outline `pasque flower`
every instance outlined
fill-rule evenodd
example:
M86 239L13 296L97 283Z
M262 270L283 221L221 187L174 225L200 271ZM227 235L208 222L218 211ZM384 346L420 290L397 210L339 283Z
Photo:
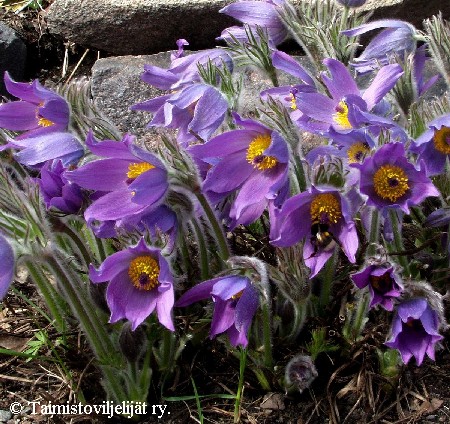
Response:
M88 222L95 221L115 221L145 212L160 205L163 200L168 188L167 172L161 161L152 154L134 145L134 137L126 134L121 142L109 140L98 142L90 131L87 137L86 144L94 154L103 158L88 163L75 170L66 172L66 179L86 189L98 191L102 195L93 202L85 211L85 218Z
M368 266L360 272L353 274L351 277L356 286L361 289L368 286L371 297L370 307L374 307L379 304L385 309L389 311L393 311L394 299L399 297L403 290L402 285L395 273L393 267L387 264L377 265L373 264Z
M439 196L439 193L425 173L424 169L417 169L413 164L409 162L405 155L405 149L403 143L387 143L380 148L374 155L367 158L362 164L356 163L350 165L360 169L360 192L368 196L367 205L383 209L390 207L400 209L409 215L409 207L421 203L427 196Z
M392 324L392 336L390 340L385 343L388 347L397 349L400 353L404 364L408 363L412 356L415 358L418 366L422 364L425 354L434 360L435 350L435 344L444 338L438 332L440 324L437 312L431 308L426 299L422 298L414 298L403 302L398 305Z
M427 176L431 176L439 174L444 171L446 161L450 156L450 114L446 114L432 121L428 124L428 128L422 135L418 137L411 149L411 151L419 154L419 161L425 163L426 172Z
M219 12L229 15L245 24L249 25L253 29L258 26L264 28L268 33L270 41L275 45L280 44L287 37L288 32L281 20L277 11L277 7L283 4L285 0L267 0L263 1L244 1L236 2L222 8ZM235 27L226 28L218 39L231 40L232 36L244 42L247 38L245 30L241 27L233 26Z
M13 139L8 139L6 144L0 147L0 151L10 148L21 150L15 156L16 160L24 165L39 166L45 162L57 158L61 159L65 165L75 162L83 155L83 147L75 137L67 131L70 117L70 109L66 100L52 91L45 88L36 80L30 84L14 82L6 71L5 74L5 85L9 93L21 100L4 103L0 105L0 128L23 133Z
M417 34L416 28L411 24L405 21L389 19L379 20L367 23L354 28L342 31L342 34L352 37L363 34L374 29L385 28L376 36L372 39L363 52L352 64L358 72L363 73L369 72L389 63L390 56L396 55L402 59L405 55L415 51L417 42L416 38Z
M114 323L124 318L130 321L133 331L156 309L159 322L170 330L175 331L172 316L172 311L174 300L173 278L167 261L161 254L160 250L148 247L142 237L137 245L111 255L96 270L91 264L89 272L90 280L95 283L109 282L106 292L106 299L111 312L110 322Z
M81 188L77 185L68 181L63 173L67 170L66 169L60 160L54 160L46 163L40 170L40 177L33 180L39 185L39 187L47 209L54 208L62 212L69 214L74 214L80 210L83 200Z
M0 262L1 266L0 275L0 301L4 298L13 280L15 269L15 262L14 253L10 245L6 239L0 233Z
M332 98L317 92L301 92L295 99L297 108L307 117L311 117L312 121L298 124L310 130L325 132L331 127L338 131L348 131L359 127L366 123L375 122L384 122L383 117L374 117L370 113L374 108L393 87L404 71L399 64L388 65L381 68L367 89L362 94L355 81L344 64L337 60L328 58L322 62L327 66L330 76L322 72L321 78Z
M244 120L235 114L236 123L244 129L226 132L215 137L208 142L202 145L193 146L190 151L194 157L212 165L203 184L203 190L214 199L221 199L234 192L238 192L230 210L231 229L240 224L247 225L256 220L263 212L271 199L280 204L284 199L284 194L288 185L288 177L287 179L289 155L286 141L276 132L253 120Z
M227 332L231 344L235 347L239 345L246 347L248 343L247 335L254 315L259 305L259 300L258 293L256 289L248 278L243 276L225 276L212 279L201 283L195 286L182 295L180 299L176 302L176 307L184 307L200 300L212 297L214 304L214 310L211 325L210 337L212 338L221 333Z
M290 247L306 237L303 252L305 263L311 270L311 278L317 274L332 255L335 248L340 245L350 262L355 263L355 256L358 246L358 238L350 207L346 199L335 189L311 187L308 191L303 192L286 200L280 210L274 210L271 219L271 229L270 236L272 244L279 247Z

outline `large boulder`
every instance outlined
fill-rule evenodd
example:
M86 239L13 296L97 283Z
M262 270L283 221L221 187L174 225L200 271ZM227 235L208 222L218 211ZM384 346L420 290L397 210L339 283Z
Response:
M4 86L3 77L5 71L8 71L13 78L17 80L23 79L26 60L26 55L27 51L24 43L18 36L15 31L2 22L0 22L0 95L6 95L8 94Z
M185 38L190 42L192 50L211 47L216 44L215 39L223 29L237 23L233 19L217 12L223 7L234 0L55 0L48 10L48 25L51 32L58 34L80 45L106 51L117 55L142 54L154 53L174 48L176 39ZM363 7L374 12L373 19L392 18L407 20L419 26L424 19L441 11L446 17L450 17L450 1L431 0L426 2L422 0L369 0ZM302 0L290 0L295 4Z

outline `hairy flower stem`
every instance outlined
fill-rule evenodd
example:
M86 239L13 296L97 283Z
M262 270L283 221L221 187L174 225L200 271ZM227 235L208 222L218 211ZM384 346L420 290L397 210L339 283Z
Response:
M367 316L369 301L369 295L366 290L357 300L356 311L353 313L347 313L347 318L344 325L342 332L343 335L348 342L351 343L355 342L361 334L367 321Z
M240 422L240 415L242 396L243 392L244 378L244 374L246 366L247 358L247 349L240 349L240 367L238 387L236 395L235 405L234 412L234 423Z
M293 155L294 159L294 168L299 190L300 193L305 191L306 189L306 179L304 170L302 162L300 157L296 154Z
M201 276L202 281L207 280L210 276L209 272L210 268L208 251L207 246L204 235L204 231L202 231L201 224L195 219L193 219L192 222L197 242L198 248Z
M394 238L393 245L395 251L399 252L404 250L401 225L399 221L397 213L393 210L390 210L389 213L392 225L393 235ZM409 264L406 256L398 256L398 261L403 268L403 273L404 271L406 277L410 275Z
M116 351L110 340L102 322L97 316L95 310L95 306L89 298L84 295L85 291L82 283L74 272L72 272L61 264L62 258L56 253L48 251L43 254L47 264L54 275L63 293L64 297L78 320L84 332L95 355L102 366L101 368L105 377L105 389L111 399L116 402L127 400L127 396L120 378L120 374L112 367L117 365L114 358L111 353Z
M52 317L55 321L54 325L58 332L65 333L66 329L66 323L64 317L64 309L60 297L50 284L41 267L36 264L33 260L26 258L24 264L32 279L38 288L40 293L43 297Z
M371 225L369 235L369 245L367 251L367 256L375 256L376 252L379 241L380 227L380 218L379 211L373 207L371 215Z
M200 192L195 192L196 196L200 203L205 213L215 237L216 242L219 249L219 254L222 260L225 261L230 257L230 252L226 238L225 233L214 212L205 196Z
M291 330L288 336L288 340L295 341L303 328L307 315L307 307L309 302L309 298L307 298L306 301L302 301L293 303L294 311L294 318Z
M320 296L319 301L320 310L323 312L326 306L329 304L332 290L333 283L335 275L338 256L338 250L336 247L333 254L326 264L323 271L323 276L321 284Z

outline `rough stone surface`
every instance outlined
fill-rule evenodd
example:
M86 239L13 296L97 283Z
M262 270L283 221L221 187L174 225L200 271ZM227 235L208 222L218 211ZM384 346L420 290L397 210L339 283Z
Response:
M8 95L3 82L3 76L5 71L8 71L14 79L19 80L23 79L26 59L26 46L13 30L2 22L0 22L0 95Z
M145 54L168 50L174 48L176 39L185 38L190 42L192 49L214 47L216 38L224 28L237 24L231 17L217 13L220 9L234 0L55 0L48 10L48 23L50 31L60 35L80 45L106 51L118 55ZM369 0L363 8L375 12L372 19L393 18L406 20L420 26L422 20L441 11L446 18L450 17L450 1L429 0L425 2L421 0ZM295 4L302 0L290 0Z
M232 25L234 20L217 12L222 8L234 0L56 0L50 7L48 11L48 23L50 31L62 35L75 43L120 55L135 54L145 54L168 50L176 47L175 41L180 38L185 38L190 42L192 50L213 46L216 38L224 28Z
M92 69L91 88L93 97L100 112L113 123L124 133L129 132L133 133L142 141L153 145L159 141L158 129L150 129L146 127L151 118L151 114L143 111L129 111L130 106L134 104L163 94L163 92L141 81L140 76L143 71L144 63L166 68L170 65L170 52L164 52L155 55L114 57L101 59L97 61ZM254 70L248 69L243 74L243 87L239 102L239 111L245 115L250 114L259 106L259 93L265 89L272 87L270 80ZM442 96L445 90L445 85L443 81L439 81L427 94L427 99L436 96ZM280 85L296 84L296 79L283 73L279 79ZM309 68L306 57L296 57L304 67ZM426 70L427 79L436 73L429 65ZM369 82L367 78L363 78L358 84L362 87L366 86Z

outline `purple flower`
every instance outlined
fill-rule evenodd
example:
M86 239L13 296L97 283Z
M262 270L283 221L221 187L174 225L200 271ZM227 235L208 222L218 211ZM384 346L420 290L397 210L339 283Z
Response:
M69 105L66 100L52 91L45 88L36 80L30 84L24 83L20 83L13 81L7 72L5 72L4 80L6 88L10 94L21 100L5 103L0 106L0 127L14 131L27 131L23 136L32 137L40 135L45 133L57 131L64 131L68 128L70 113Z
M242 1L233 3L221 9L219 12L226 14L250 26L253 30L258 26L266 29L270 40L276 45L280 44L287 37L288 32L281 20L277 11L277 7L283 4L285 0L267 0L263 1ZM246 31L243 28L234 26L224 30L219 38L225 40L231 40L231 35L240 40L247 41Z
M15 271L15 262L14 253L10 245L6 239L0 234L0 261L1 265L0 278L0 300L4 298L7 293L10 286L13 280L14 275Z
M285 201L280 211L275 210L272 222L270 238L273 245L281 247L289 247L306 237L303 253L304 262L311 270L311 279L315 276L331 256L338 243L351 263L355 263L355 256L358 246L358 239L355 225L352 219L352 213L346 199L336 189L319 189L311 186L311 189L294 196Z
M396 55L402 58L406 54L414 52L416 47L416 28L412 25L404 21L388 19L370 22L348 30L342 31L342 34L352 37L363 34L369 31L380 28L386 28L375 37L371 41L360 56L354 60L353 66L361 73L366 73L378 68L381 65L388 65L390 56Z
M391 207L400 209L409 215L409 207L421 203L427 196L439 196L439 193L430 180L425 174L425 170L417 170L413 164L409 162L405 155L405 149L403 143L389 143L384 145L372 156L367 158L362 164L355 163L351 165L360 170L360 192L368 196L367 205L376 207L380 209Z
M447 158L450 158L450 114L447 114L436 119L429 123L428 128L415 142L415 145L411 146L411 151L419 154L419 161L425 163L426 173L427 176L431 176L439 174L444 171Z
M83 196L80 187L75 184L68 181L64 174L66 170L60 160L48 162L41 168L40 178L33 179L39 186L47 209L55 208L62 212L69 214L77 213L80 209L83 201Z
M359 7L365 4L367 0L337 0L337 2L344 6L351 8L354 8Z
M66 179L86 189L99 191L102 195L91 204L85 211L85 218L90 224L93 220L104 221L115 221L146 212L160 205L164 199L168 188L167 172L164 166L156 156L133 145L134 137L126 134L121 142L106 140L98 143L90 132L86 140L86 144L94 154L103 158L88 163L73 171L66 172Z
M173 278L167 262L161 254L159 250L148 247L142 237L137 245L111 255L96 270L91 264L89 272L89 277L93 283L109 282L106 293L107 302L111 312L110 323L114 323L124 318L130 321L133 331L156 309L160 323L173 332L174 326L171 313L173 308L174 300Z
M370 307L373 307L379 304L387 311L392 311L394 299L400 296L403 290L403 287L395 274L392 266L382 265L369 265L361 272L353 274L351 277L356 286L361 289L368 286L371 297Z
M227 132L215 137L203 145L193 146L190 151L194 157L212 165L203 184L203 191L215 199L221 199L234 192L239 191L230 209L231 229L240 224L246 225L255 221L263 212L271 199L280 204L284 198L280 193L284 193L288 186L288 167L289 155L286 142L278 133L269 129L256 121L243 120L235 114L236 123L244 128Z
M416 359L417 365L420 366L426 353L430 359L434 360L434 354L435 344L444 338L438 332L440 324L437 312L432 309L424 298L416 298L401 303L398 307L393 320L392 329L392 336L390 340L385 343L388 347L397 349L400 353L404 364L408 363L412 356Z
M246 347L248 343L247 335L254 315L258 307L259 303L258 292L247 277L241 276L225 276L203 282L195 286L182 295L176 303L177 308L187 306L197 301L212 297L214 304L214 311L212 319L210 337L212 338L221 333L227 332L231 344L235 347L239 345Z
M302 124L308 129L326 131L331 127L338 131L346 131L357 128L368 122L384 124L390 124L385 118L373 116L369 113L383 98L388 91L392 88L403 73L401 66L396 64L384 66L379 71L367 89L361 94L356 83L345 65L337 60L328 58L323 61L329 71L331 78L324 73L322 75L322 80L331 96L330 98L320 93L301 92L296 98L296 107L307 117L311 118L312 122Z

